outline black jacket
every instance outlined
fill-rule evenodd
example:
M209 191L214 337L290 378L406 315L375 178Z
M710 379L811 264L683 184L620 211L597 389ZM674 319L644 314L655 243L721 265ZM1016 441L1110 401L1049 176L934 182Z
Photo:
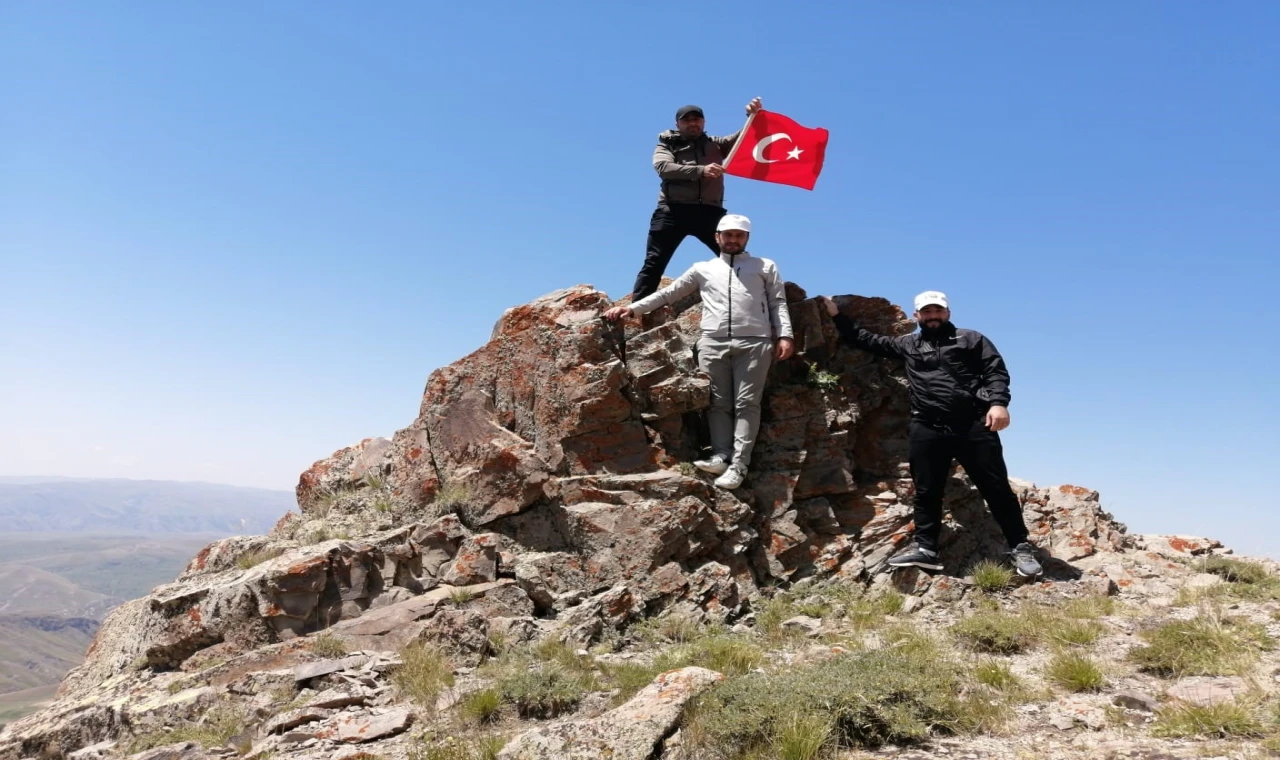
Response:
M943 424L964 424L984 415L991 405L1008 406L1010 378L1003 359L992 342L978 331L957 328L948 321L936 330L922 330L905 336L893 337L870 333L844 314L837 314L834 321L844 342L883 357L904 359L909 381L912 417L928 423Z

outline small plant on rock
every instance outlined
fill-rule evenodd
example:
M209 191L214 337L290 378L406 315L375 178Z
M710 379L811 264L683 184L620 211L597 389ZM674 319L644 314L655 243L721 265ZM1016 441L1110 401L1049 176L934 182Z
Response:
M451 601L457 606L461 606L477 598L475 593L470 587L454 587L449 592Z
M1276 644L1259 625L1209 611L1189 620L1174 620L1140 632L1140 636L1146 643L1130 650L1129 657L1141 670L1165 677L1178 677L1190 675L1230 675L1251 673L1260 652L1272 650Z
M825 392L833 391L840 387L840 376L829 371L819 369L815 363L808 366L807 383L812 387Z
M1018 616L998 611L987 611L974 614L951 626L951 633L975 650L980 652L1000 654L1012 654L1024 651L1034 643L1034 637L1028 627L1026 620Z
M494 722L499 716L502 706L502 694L495 689L491 688L473 692L465 697L460 708L463 715L468 719L479 724L486 724Z
M1051 681L1072 692L1098 691L1105 683L1105 678L1098 664L1088 655L1073 651L1064 651L1056 654L1047 665L1046 674Z
M1230 739L1237 738L1260 738L1266 735L1265 726L1254 701L1247 699L1238 699L1231 701L1205 705L1185 702L1176 702L1159 710L1152 732L1155 736L1180 738L1207 737Z
M1273 578L1260 563L1221 556L1210 556L1196 563L1195 567L1201 572L1215 574L1232 583L1255 584L1263 584Z
M274 548L265 548L248 551L237 557L236 564L240 569L249 569L269 560L279 556L285 552L284 547L276 547Z
M682 461L677 466L677 470L682 476L689 477L696 477L699 471L693 463L686 461Z
M392 680L402 694L420 705L430 708L434 708L436 700L443 689L454 684L453 668L441 651L425 644L412 644L401 651L402 664L392 671Z
M432 504L436 510L437 514L457 514L461 517L465 517L464 512L469 506L474 497L472 491L465 483L455 482L444 483L433 499Z
M1006 663L996 660L987 660L974 667L974 676L978 682L1000 692L1010 693L1020 690L1022 686L1021 680Z
M327 658L335 658L345 656L348 652L346 645L341 639L331 633L325 633L309 638L309 648L316 655Z
M974 585L981 590L988 593L993 593L1007 589L1013 581L1015 574L1013 570L1006 565L989 560L982 560L974 565L971 572Z

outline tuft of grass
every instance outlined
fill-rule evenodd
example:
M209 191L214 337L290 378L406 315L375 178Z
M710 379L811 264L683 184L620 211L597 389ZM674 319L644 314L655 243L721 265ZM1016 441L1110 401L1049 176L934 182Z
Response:
M975 666L973 671L975 679L981 684L1003 693L1014 693L1022 690L1022 681L1012 670L1008 664L997 660L987 660Z
M436 494L432 502L438 514L455 514L465 518L465 513L474 498L472 491L465 483L450 482L442 485Z
M1189 620L1174 620L1140 632L1140 636L1147 643L1130 649L1128 656L1143 671L1166 677L1178 677L1190 675L1230 675L1251 673L1261 651L1273 650L1275 643L1261 626L1238 619L1220 615L1210 611Z
M365 486L372 490L379 491L384 489L387 484L387 479L382 473L376 472L369 472L362 479Z
M792 713L780 722L777 731L772 740L775 757L779 760L817 760L830 746L833 730L832 720L820 714Z
M374 510L383 514L390 513L394 507L392 500L387 496L383 495L374 499L371 505Z
M510 673L499 679L497 686L504 702L512 704L522 718L554 718L575 708L585 695L596 688L596 680L592 675L569 669L555 663L544 663L541 667Z
M793 596L785 592L780 592L762 602L756 612L755 629L770 640L779 640L798 637L803 634L782 628L782 623L798 614Z
M974 650L979 652L999 654L1013 654L1027 650L1035 642L1035 638L1025 618L999 611L982 611L965 618L950 627L951 633Z
M632 632L641 640L652 643L687 643L706 636L717 634L723 632L723 626L710 626L687 616L672 614L657 618L649 618L632 627Z
M1205 737L1230 739L1235 738L1262 738L1266 733L1265 725L1254 702L1246 699L1238 699L1231 701L1208 705L1180 702L1174 703L1159 710L1151 733L1156 736L1176 738Z
M348 540L352 538L351 534L348 530L335 528L328 526L323 527L313 530L307 538L306 544L316 544L335 539Z
M602 665L602 668L609 684L618 691L613 698L613 704L617 706L627 701L642 689L649 685L664 670L659 664L618 663Z
M1088 655L1074 651L1063 651L1054 655L1046 667L1046 674L1051 681L1072 692L1098 691L1105 685L1105 677L1097 663Z
M1099 618L1115 614L1117 605L1113 597L1108 596L1094 595L1069 600L1060 607L1062 614L1069 618L1095 620Z
M831 612L832 608L830 603L825 600L818 598L810 598L801 601L794 604L794 610L798 614L820 619L827 617Z
M326 490L321 493L316 499L314 512L316 517L323 518L327 517L334 508L340 501L342 494L336 491Z
M460 708L463 716L469 720L479 724L487 724L496 721L500 714L503 703L501 691L490 688L474 692L465 697Z
M993 593L1007 589L1013 582L1015 575L1013 569L1005 565L988 559L984 559L973 566L971 572L974 585L981 590L987 593Z
M1256 585L1276 580L1260 563L1235 559L1222 556L1210 556L1196 563L1195 567L1198 571L1217 575L1229 582Z
M848 605L847 618L859 629L875 628L883 624L886 617L895 615L901 612L905 603L905 596L899 592L891 589L872 595L863 595L851 600Z
M170 731L158 731L137 736L129 743L126 752L130 755L164 745L181 742L192 741L208 749L224 747L232 737L243 732L246 725L246 715L237 708L229 704L220 704L212 708L196 723L180 725Z
M682 476L689 477L696 477L699 471L693 463L685 461L681 461L677 466L677 470Z
M455 587L449 591L451 601L458 606L462 606L476 598L475 592L471 589L467 587Z
M309 648L316 655L328 658L335 658L344 656L349 653L344 641L330 633L325 633L320 635L309 638Z
M280 547L247 551L236 558L236 565L242 569L249 569L269 560L279 556L285 552L285 548Z
M424 644L412 644L401 651L402 665L396 667L392 673L392 681L403 695L420 705L429 708L433 708L442 689L454 685L454 677L451 664L440 650Z
M806 381L809 386L822 391L831 391L840 387L840 379L838 375L829 371L819 369L816 364L810 364L808 370Z
M496 735L463 738L453 737L413 747L408 754L409 760L495 760L507 741L504 737Z
M1104 630L1101 624L1091 620L1063 619L1058 621L1049 629L1048 638L1052 641L1064 645L1084 647L1095 643Z
M764 660L764 653L760 647L750 641L730 635L719 635L700 639L663 654L655 663L660 672L690 666L698 666L721 672L728 676L742 675L758 667Z
M912 744L926 740L932 731L956 733L990 729L1007 718L1007 707L983 694L979 699L967 694L963 670L923 645L853 653L772 673L753 673L719 683L694 701L686 726L692 748L731 757L749 756L753 751L774 758L781 744L795 735L796 716L819 716L831 729L819 751L888 744ZM797 753L812 747L798 746Z

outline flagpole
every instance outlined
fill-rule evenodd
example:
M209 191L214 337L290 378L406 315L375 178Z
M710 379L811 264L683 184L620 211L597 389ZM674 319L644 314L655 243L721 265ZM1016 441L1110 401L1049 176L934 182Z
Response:
M725 158L723 166L727 167L731 162L742 142L757 113L763 109L759 109L749 114L743 128L739 131L739 136L727 157Z

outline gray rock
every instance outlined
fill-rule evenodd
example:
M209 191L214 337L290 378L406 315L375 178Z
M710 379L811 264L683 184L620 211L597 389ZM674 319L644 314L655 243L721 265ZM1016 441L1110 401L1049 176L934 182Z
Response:
M1152 713L1160 706L1156 698L1143 692L1126 690L1118 692L1112 696L1112 704L1129 709Z
M414 713L408 708L400 707L377 713L366 712L342 713L330 720L315 734L318 738L345 743L361 743L374 741L404 733L414 722Z
M689 667L662 674L625 704L597 718L549 726L524 733L507 745L498 755L499 760L596 760L605 757L615 760L648 760L655 756L655 748L675 728L687 701L724 677L720 674L701 668Z

